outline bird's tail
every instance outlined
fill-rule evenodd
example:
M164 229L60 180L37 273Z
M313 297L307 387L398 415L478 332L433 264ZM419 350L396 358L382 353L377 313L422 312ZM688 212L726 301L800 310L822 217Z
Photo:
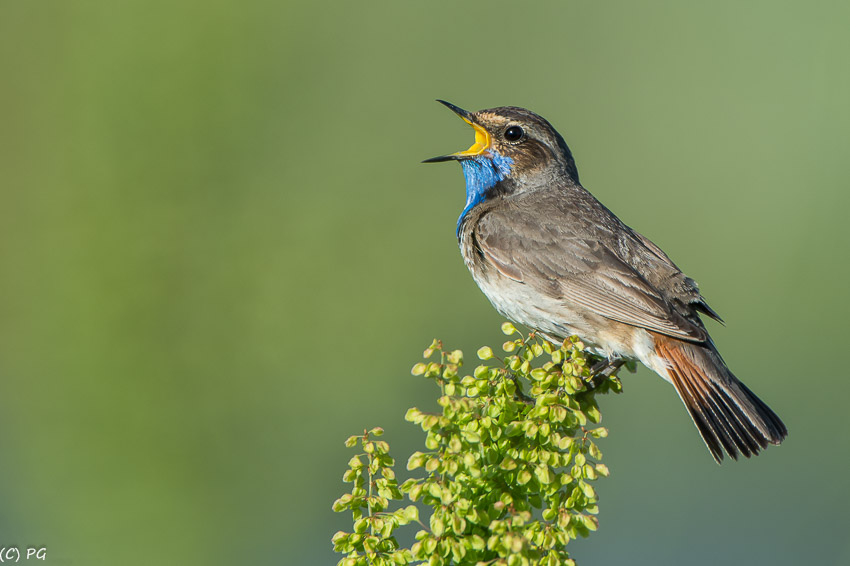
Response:
M787 428L777 415L761 400L730 372L712 344L690 343L655 334L655 351L666 363L669 377L715 460L720 463L724 457L723 450L736 460L739 454L749 457L757 454L769 444L779 445L787 435Z

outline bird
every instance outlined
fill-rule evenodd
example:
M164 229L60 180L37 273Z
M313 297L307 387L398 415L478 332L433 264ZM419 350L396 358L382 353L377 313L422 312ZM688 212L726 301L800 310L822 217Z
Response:
M467 150L428 159L424 163L459 161L466 182L466 202L457 222L456 235L463 259L477 285L500 314L556 343L576 334L591 352L602 357L603 366L593 370L610 375L624 363L637 360L673 385L716 463L721 464L725 453L737 461L739 455L749 458L771 445L778 445L787 437L787 428L780 418L729 370L708 333L700 315L724 322L701 295L696 281L685 275L660 247L624 223L580 184L575 160L563 137L542 117L521 107L507 106L471 112L443 100L438 100L474 128L474 144Z

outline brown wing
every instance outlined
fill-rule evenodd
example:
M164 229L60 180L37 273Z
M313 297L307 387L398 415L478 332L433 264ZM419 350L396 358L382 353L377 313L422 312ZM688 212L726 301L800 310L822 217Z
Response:
M575 225L576 218L560 218L554 210L543 219L525 214L519 207L506 210L490 210L479 219L474 231L477 245L486 259L505 276L525 284L614 321L650 330L676 338L702 342L708 338L705 330L677 313L658 290L598 239L589 239L585 236L594 232Z
M650 240L641 234L629 228L630 232L652 255L657 262L649 262L645 261L638 263L637 269L652 285L653 281L652 276L664 278L668 287L668 299L672 293L675 300L681 307L676 309L682 314L681 306L686 310L692 309L703 313L723 324L723 319L710 307L702 296L695 281L684 274L673 262L666 253ZM644 270L639 269L641 264L645 265Z

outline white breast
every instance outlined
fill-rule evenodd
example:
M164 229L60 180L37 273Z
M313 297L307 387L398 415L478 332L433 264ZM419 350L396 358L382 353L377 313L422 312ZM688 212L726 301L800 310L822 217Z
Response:
M528 327L541 333L555 343L573 335L579 336L591 352L608 358L619 357L630 359L638 359L653 369L658 370L648 363L654 352L651 336L646 331L609 320L581 308L576 308L568 301L540 291L530 285L513 280L493 269L484 269L474 261L471 247L465 250L461 244L464 260L478 286L498 312L510 320Z

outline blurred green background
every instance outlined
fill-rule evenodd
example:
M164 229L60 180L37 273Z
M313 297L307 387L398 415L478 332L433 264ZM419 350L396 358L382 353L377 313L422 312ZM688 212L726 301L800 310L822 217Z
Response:
M331 511L349 455L342 440L365 427L382 425L399 461L422 445L422 433L401 419L408 406L432 407L435 390L408 370L434 336L472 355L480 344L501 344L500 319L474 284L459 256L453 230L465 197L459 166L420 165L420 159L468 147L473 132L432 99L443 98L472 110L506 104L529 107L549 119L572 146L584 185L627 222L662 246L700 286L729 327L710 326L733 370L784 418L791 432L786 444L751 461L715 466L671 387L646 370L624 376L626 394L600 401L610 436L602 445L613 477L599 483L601 530L572 548L580 564L849 564L847 376L850 181L850 4L843 2L540 2L331 3L186 1L66 2L1 0L0 22L0 545L46 545L49 562L72 565L335 564L329 537L350 522Z

